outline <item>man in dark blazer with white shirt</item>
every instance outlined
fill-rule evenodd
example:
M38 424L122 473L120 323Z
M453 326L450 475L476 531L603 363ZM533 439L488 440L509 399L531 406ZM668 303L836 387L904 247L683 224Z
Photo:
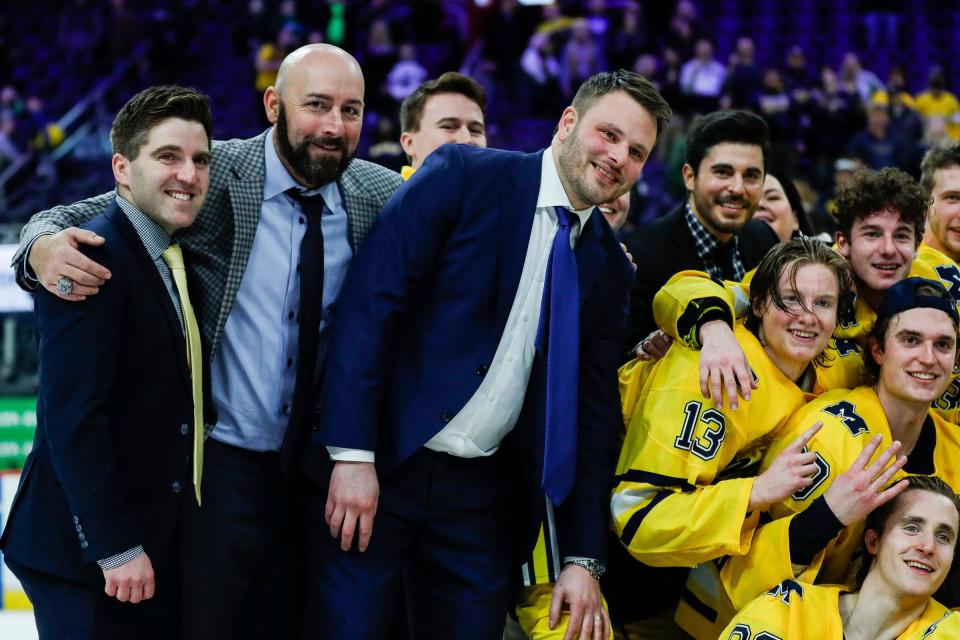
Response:
M323 449L309 475L326 490L309 504L311 576L306 637L388 638L403 569L412 638L500 638L521 556L530 553L542 523L554 525L563 567L552 593L556 603L570 608L571 629L609 630L597 583L605 556L609 490L621 430L615 366L627 292L633 269L596 206L632 187L670 110L650 82L630 72L601 73L586 81L562 117L550 148L536 154L522 154L450 144L437 149L387 205L350 268L328 359L315 444ZM565 441L573 457L563 470L564 490L552 489L547 461L553 459L550 376L545 364L553 349L537 344L538 324L555 321L542 300L567 297L580 328L562 336L578 346L579 364L567 371L572 382L557 393L572 399L573 433ZM576 256L567 278L545 292L545 271L558 252ZM570 219L570 238L559 235Z
M34 447L27 460L2 541L5 558L32 602L40 638L171 638L177 635L182 515L199 495L191 463L197 426L185 337L186 312L164 257L172 233L192 223L206 196L209 181L211 114L206 97L179 87L154 87L134 96L117 115L111 132L116 198L83 227L107 240L102 246L85 248L85 255L114 271L110 287L81 305L63 300L44 290L37 291L35 315L38 338L40 379Z

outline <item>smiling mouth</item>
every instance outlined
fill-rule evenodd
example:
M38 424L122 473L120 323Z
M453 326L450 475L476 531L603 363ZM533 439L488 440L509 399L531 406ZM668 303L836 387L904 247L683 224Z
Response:
M880 264L872 264L871 266L878 271L886 275L892 275L896 273L899 269L901 265L897 264L889 263L882 263Z
M926 372L906 372L909 376L917 380L923 381L925 382L934 380L939 377L935 374Z
M913 560L909 560L904 563L916 572L924 574L929 574L934 571L933 567L922 562Z
M619 176L611 172L606 168L596 163L590 163L594 168L601 178L608 182L612 185L619 184Z
M188 193L181 191L166 191L167 195L177 200L182 201L189 201L193 199L193 194Z
M788 332L795 337L804 340L811 340L817 337L817 333L813 332L793 329L789 329Z

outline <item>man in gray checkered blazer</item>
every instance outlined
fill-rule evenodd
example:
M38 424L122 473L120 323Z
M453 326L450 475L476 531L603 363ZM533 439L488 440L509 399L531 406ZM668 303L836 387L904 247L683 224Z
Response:
M342 49L322 44L303 47L284 59L276 84L264 93L264 107L273 128L252 139L214 142L209 195L193 226L177 235L195 290L191 292L211 369L203 479L203 507L186 512L185 566L191 568L182 580L183 638L299 638L303 601L304 546L297 498L296 459L309 424L310 404L321 366L335 299L352 254L369 229L382 206L402 182L399 175L374 164L352 158L359 139L363 113L363 77L357 61ZM38 283L64 299L80 300L109 285L109 273L76 248L104 242L91 232L71 228L89 219L115 197L112 192L34 215L21 233L21 248L13 260L22 287L35 289ZM310 234L303 203L321 196L322 302L316 363L307 374L299 353L301 248L321 234Z

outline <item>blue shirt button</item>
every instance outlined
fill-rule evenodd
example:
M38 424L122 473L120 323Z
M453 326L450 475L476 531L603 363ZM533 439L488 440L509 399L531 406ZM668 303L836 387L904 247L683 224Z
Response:
M82 540L80 543L80 547L83 549L84 549L88 548L89 544L86 540Z
M180 434L183 435L187 435L189 431L189 427L187 423L184 423L180 425Z
M173 481L171 485L171 488L174 493L178 493L182 490L182 486L180 482L178 481Z

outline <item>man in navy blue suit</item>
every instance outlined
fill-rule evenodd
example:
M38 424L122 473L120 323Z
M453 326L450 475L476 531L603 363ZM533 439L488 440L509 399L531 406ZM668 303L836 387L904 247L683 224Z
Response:
M35 296L40 370L37 432L1 542L7 563L20 580L33 605L40 638L176 638L179 589L178 526L183 510L201 493L192 465L195 425L202 423L194 412L194 389L185 338L193 314L167 266L173 232L191 225L207 194L210 161L211 117L208 98L190 89L169 86L149 88L133 97L119 112L111 129L112 165L117 185L115 200L83 227L106 239L100 247L84 247L84 253L112 271L111 286L81 303L69 302L41 288Z
M439 148L389 202L353 262L339 302L313 444L303 468L320 488L308 504L311 574L305 637L388 638L398 591L405 589L412 638L499 638L523 560L541 534L550 540L556 577L553 601L569 609L569 635L605 637L609 628L597 580L603 569L608 523L608 496L622 428L616 378L619 334L624 323L632 268L596 205L617 197L632 187L671 111L655 88L643 77L620 70L588 78L562 116L549 149L527 155L451 144ZM572 395L572 430L557 443L550 410L565 392ZM555 362L554 337L574 346L573 371L547 370L547 361ZM554 308L567 302L572 306L574 334L563 334ZM554 465L558 443L572 455L558 479ZM557 388L557 373L569 376L569 388ZM550 327L549 350L544 346L542 325ZM576 264L556 262L568 253Z

